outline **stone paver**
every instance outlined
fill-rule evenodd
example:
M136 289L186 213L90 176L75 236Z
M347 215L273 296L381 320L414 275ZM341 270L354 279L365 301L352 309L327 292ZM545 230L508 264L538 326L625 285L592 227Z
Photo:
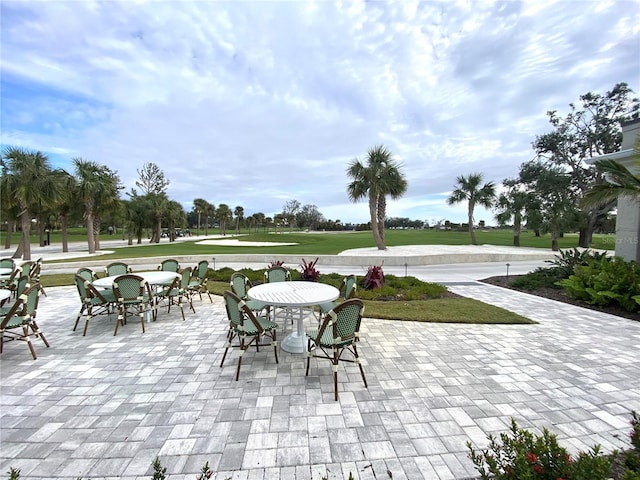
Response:
M0 472L19 467L23 479L117 478L131 480L152 478L151 462L159 455L170 479L194 479L206 461L219 479L344 479L351 471L356 479L462 479L476 476L467 454L467 440L484 447L487 435L506 431L513 416L521 426L540 432L544 426L558 435L560 442L574 452L599 444L607 451L628 446L630 411L640 409L640 323L470 281L451 283L451 291L515 311L540 322L530 326L437 324L364 319L360 347L369 386L365 389L356 365L339 366L340 401L334 402L330 364L313 358L309 377L305 377L305 357L280 351L278 365L270 348L245 353L239 381L234 380L238 351L233 351L220 369L227 325L222 298L195 300L196 313L182 321L178 312L161 312L157 322L148 324L144 335L135 320L122 327L114 338L113 326L116 316L93 318L86 337L71 330L80 304L74 287L47 288L38 311L38 320L52 347L48 349L34 338L38 359L33 361L24 343L7 343L0 359Z

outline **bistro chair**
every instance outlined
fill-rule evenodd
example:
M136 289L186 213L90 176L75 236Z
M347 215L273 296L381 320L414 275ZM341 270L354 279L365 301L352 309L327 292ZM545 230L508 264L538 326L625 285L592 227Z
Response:
M16 297L15 296L16 286L17 281L22 275L23 270L21 266L16 266L10 275L5 279L0 280L0 288L4 288L8 289L12 292L12 296Z
M96 272L90 268L86 267L81 267L76 271L76 275L78 275L88 282L92 282L98 278L97 272Z
M167 259L165 260L164 260L159 264L157 269L161 271L166 271L178 273L180 269L180 265L177 259Z
M245 303L253 312L257 314L269 306L263 302L256 300L248 299L248 291L253 285L247 276L239 272L234 272L231 277L230 284L232 290L238 297L242 299Z
M272 266L265 270L264 275L264 279L265 283L281 282L286 281L291 281L291 276L290 271L286 268L282 266Z
M225 291L224 296L226 309L229 322L229 330L227 336L227 344L220 365L222 367L230 347L240 348L235 380L238 381L243 354L254 343L257 350L262 346L273 346L276 363L278 362L276 332L277 328L276 324L261 316L256 317L250 308L246 305L244 301L231 291ZM262 337L268 337L271 339L270 343L264 344L259 343ZM237 337L239 341L239 345L233 345L233 341Z
M118 328L120 324L125 325L128 312L131 311L136 314L139 315L143 334L145 331L145 315L151 315L153 320L156 321L155 301L149 283L143 278L137 275L131 274L121 275L114 279L113 284L113 292L118 310L118 320L115 327L114 336L117 335Z
M37 283L40 285L41 293L46 296L46 293L40 281L42 262L44 259L40 258L31 266L28 274L30 279L30 282L34 284Z
M1 258L0 261L0 268L7 268L12 270L15 269L15 262L13 258L7 257L5 258Z
M358 299L349 299L340 304L326 314L319 329L306 331L306 335L308 339L306 373L308 377L311 357L315 357L328 359L332 364L334 383L334 392L335 400L338 401L338 366L340 361L354 363L358 365L365 387L368 388L366 379L356 346L364 307L363 302ZM354 358L343 358L343 354L348 352Z
M124 275L132 273L132 269L126 263L122 262L112 262L106 266L105 270L106 272L106 276L115 276Z
M197 293L202 301L202 294L206 292L211 302L213 302L212 298L207 286L209 269L209 264L207 260L201 260L192 271L192 277L188 289L192 295Z
M155 293L156 305L156 309L162 301L166 300L168 307L167 313L170 313L170 309L172 305L178 306L180 308L183 321L185 320L183 305L183 298L187 298L191 309L195 314L188 290L188 285L191 275L191 269L189 268L180 271L180 273L169 286L162 287Z
M17 299L26 289L30 287L29 279L29 275L21 275L10 288L11 295ZM3 299L0 303L0 315L6 315L12 306L10 299L11 297Z
M40 337L48 349L49 344L38 326L36 322L36 314L41 290L36 283L25 290L19 297L6 314L0 316L0 353L2 353L4 343L13 340L21 340L27 342L30 351L34 360L37 359L36 353L31 340L30 333L36 337Z
M345 276L340 287L340 297L335 301L318 305L319 313L318 317L320 321L323 316L333 309L339 304L344 301L355 297L357 286L357 277L354 275Z
M72 331L76 331L79 321L83 314L86 315L85 325L83 331L83 336L86 336L87 331L90 320L95 316L100 315L111 315L115 303L115 298L112 289L98 289L92 285L90 281L80 275L76 274L74 278L76 286L81 302L81 307Z

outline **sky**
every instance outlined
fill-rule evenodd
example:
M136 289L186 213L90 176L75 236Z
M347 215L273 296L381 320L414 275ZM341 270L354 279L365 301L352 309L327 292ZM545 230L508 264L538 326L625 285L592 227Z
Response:
M562 117L587 92L604 94L621 81L640 93L640 0L403 1L92 1L86 0L0 1L0 144L47 153L53 165L73 173L73 157L102 163L117 172L126 192L134 188L144 163L156 163L170 182L166 193L190 212L195 198L244 208L245 216L260 212L270 216L281 211L288 200L316 206L327 219L358 223L369 221L367 201L352 203L347 196L347 166L356 158L364 161L368 150L379 144L389 148L409 183L404 197L388 201L387 216L434 221L466 222L466 204L448 206L446 200L458 176L478 172L499 186L503 179L516 177L521 164L534 158L531 142L552 129L545 112L556 109ZM475 220L494 224L494 212L476 208Z

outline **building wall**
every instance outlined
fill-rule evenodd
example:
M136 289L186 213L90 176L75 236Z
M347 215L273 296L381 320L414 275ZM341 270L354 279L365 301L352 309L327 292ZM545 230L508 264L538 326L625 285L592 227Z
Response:
M619 197L617 206L616 239L615 254L629 261L633 260L640 261L640 200L623 197ZM623 139L620 151L622 151L634 148L637 140L640 136L640 121L636 121L623 126ZM634 174L640 175L640 167L633 154L618 161L625 166Z

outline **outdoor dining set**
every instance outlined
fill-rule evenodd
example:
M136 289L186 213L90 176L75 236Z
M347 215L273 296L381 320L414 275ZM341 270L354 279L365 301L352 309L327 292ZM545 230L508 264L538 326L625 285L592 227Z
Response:
M362 301L356 298L357 283L355 275L346 276L339 288L324 283L308 281L292 281L289 270L280 264L265 269L263 282L255 285L243 273L235 272L231 275L229 289L223 293L229 326L220 365L221 369L231 348L239 349L235 380L239 379L243 355L253 345L258 352L261 347L272 347L277 364L279 350L292 354L306 355L306 375L309 375L310 359L316 357L328 359L332 364L335 398L338 399L338 363L344 361L357 364L365 386L367 382L358 352L357 345L364 306ZM118 261L109 263L101 274L86 266L77 270L73 278L80 300L80 308L73 326L74 333L84 316L83 336L87 335L90 323L98 316L116 317L113 336L127 324L127 320L138 317L143 334L147 323L157 321L159 309L166 306L168 315L172 307L179 308L182 320L186 320L184 305L195 314L193 301L196 296L202 300L205 295L213 302L207 283L211 269L207 260L202 260L196 266L182 268L177 259L166 259L159 264L156 270L134 272L128 264ZM40 296L46 294L40 282L40 274L42 259L17 265L12 259L0 259L0 353L5 342L12 340L26 341L34 361L37 357L31 338L40 338L48 348L49 343L36 322L36 313ZM292 329L278 345L277 337L278 328L286 329L290 324Z

